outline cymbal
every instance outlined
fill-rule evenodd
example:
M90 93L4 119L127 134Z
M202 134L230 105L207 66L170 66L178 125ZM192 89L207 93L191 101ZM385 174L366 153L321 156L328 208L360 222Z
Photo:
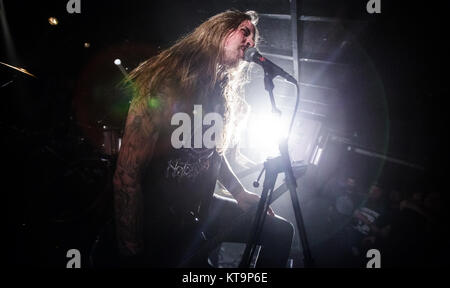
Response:
M16 70L33 77L36 78L37 78L37 77L29 72L25 69L24 68L16 67L12 65L6 63L0 62L0 64L2 64L6 66Z

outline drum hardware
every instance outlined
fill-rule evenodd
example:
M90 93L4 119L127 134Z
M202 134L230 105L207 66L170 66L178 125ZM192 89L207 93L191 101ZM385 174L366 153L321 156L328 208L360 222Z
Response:
M5 66L13 69L23 73L27 75L31 76L35 78L37 78L37 77L29 72L25 69L20 67L18 67L2 62L0 62L0 64L4 65Z

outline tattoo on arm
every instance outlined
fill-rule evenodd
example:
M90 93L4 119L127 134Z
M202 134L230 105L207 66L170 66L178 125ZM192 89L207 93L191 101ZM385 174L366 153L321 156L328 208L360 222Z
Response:
M116 170L114 176L114 197L117 237L119 253L124 256L130 256L135 255L142 251L143 247L143 197L141 183L143 170L150 160L152 156L154 147L158 136L158 131L155 120L152 119L145 105L145 101L133 101L130 106L122 144L117 163Z

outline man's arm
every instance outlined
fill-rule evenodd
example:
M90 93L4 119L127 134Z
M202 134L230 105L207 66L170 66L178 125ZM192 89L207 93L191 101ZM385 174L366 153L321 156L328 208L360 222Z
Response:
M145 100L132 101L129 111L125 127L125 131L121 147L113 180L114 188L114 196L116 227L119 252L120 256L134 256L140 253L143 248L143 197L141 185L142 175L144 169L152 157L155 144L158 137L158 130L155 122L151 116Z
M246 211L250 208L255 205L259 202L260 198L259 196L246 190L237 177L233 172L226 157L224 155L221 167L218 178L219 182L229 191L236 200L240 208ZM269 206L268 214L274 216L273 210Z
M230 167L230 165L228 160L225 156L225 155L221 158L223 159L220 171L218 177L219 182L231 193L234 198L238 197L238 195L246 191L244 187L239 180Z

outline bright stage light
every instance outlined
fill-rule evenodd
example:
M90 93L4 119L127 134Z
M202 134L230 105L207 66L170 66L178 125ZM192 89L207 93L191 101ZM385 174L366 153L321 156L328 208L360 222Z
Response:
M121 60L119 59L115 59L114 62L115 65L121 65Z
M251 115L248 128L248 134L249 138L248 140L250 149L257 151L262 159L272 156L275 156L279 154L278 145L279 141L287 137L288 129L288 123L284 118L272 113L265 113L261 114Z

